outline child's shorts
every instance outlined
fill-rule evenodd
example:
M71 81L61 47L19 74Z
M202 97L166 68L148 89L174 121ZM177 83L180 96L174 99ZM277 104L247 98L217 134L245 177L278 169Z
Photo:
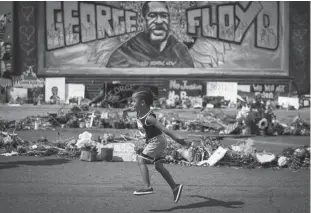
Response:
M164 153L164 149L165 151L167 145L167 141L165 137L162 135L158 135L160 136L157 136L148 140L148 144L147 145L144 149L142 153L139 157L153 162L159 159L163 159L165 157Z

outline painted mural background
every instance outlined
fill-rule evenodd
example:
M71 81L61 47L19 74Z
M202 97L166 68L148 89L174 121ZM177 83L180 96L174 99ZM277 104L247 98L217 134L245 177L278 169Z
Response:
M169 12L165 13L166 5L162 4L153 5L154 11L143 6L143 2L97 2L93 3L85 2L54 2L50 1L45 3L45 68L71 67L134 68L144 67L175 68L206 68L215 70L219 69L268 70L282 70L282 52L286 49L283 44L285 30L282 25L284 16L284 2L179 2L166 2ZM164 35L167 39L159 45L156 39ZM157 47L163 47L162 53ZM165 36L169 32L170 36Z

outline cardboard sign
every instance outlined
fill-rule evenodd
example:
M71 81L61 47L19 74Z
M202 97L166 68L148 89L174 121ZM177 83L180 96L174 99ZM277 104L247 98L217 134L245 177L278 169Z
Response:
M69 100L72 98L79 98L84 99L85 97L85 85L81 84L66 84L66 103L69 103Z
M197 81L179 80L170 80L165 83L165 87L167 91L167 98L170 100L183 100L188 99L191 101L192 105L202 103L202 95L203 87L201 83L202 82Z
M288 92L288 85L278 84L250 84L246 85L238 85L238 94L242 97L254 98L256 95L260 95L264 100L277 100L279 96L286 96Z
M12 100L16 100L18 98L25 100L29 99L28 98L28 89L24 88L11 88L10 91L10 96Z
M280 97L282 96L278 97L278 104L283 107L285 108L289 108L289 106L293 106L295 109L299 109L299 98L297 97Z
M236 103L237 101L237 90L238 86L236 82L207 82L206 85L206 96L211 97L224 97L224 99L233 102L231 103Z

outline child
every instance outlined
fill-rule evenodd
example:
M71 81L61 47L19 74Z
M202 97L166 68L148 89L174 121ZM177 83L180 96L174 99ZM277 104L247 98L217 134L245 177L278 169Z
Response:
M153 103L153 97L152 93L148 89L140 88L132 94L133 103L133 107L127 109L123 111L125 113L129 111L137 111L137 122L144 128L146 137L146 142L147 144L142 153L138 157L138 163L141 173L144 185L144 188L141 189L134 192L135 195L142 195L149 194L153 193L153 189L150 184L150 180L149 173L146 163L151 162L155 164L155 168L163 177L172 189L174 197L174 201L177 203L179 200L182 191L183 185L181 184L176 184L175 182L160 160L163 159L164 151L167 145L167 141L162 132L168 135L174 140L180 144L186 146L190 147L190 144L186 143L184 139L177 135L173 132L169 130L165 127L156 119L156 115L150 110L150 107Z

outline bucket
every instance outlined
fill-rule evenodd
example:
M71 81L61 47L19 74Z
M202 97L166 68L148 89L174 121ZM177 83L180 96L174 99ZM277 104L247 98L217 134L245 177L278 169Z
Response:
M100 160L105 161L112 161L113 157L113 153L114 149L112 148L101 148Z

